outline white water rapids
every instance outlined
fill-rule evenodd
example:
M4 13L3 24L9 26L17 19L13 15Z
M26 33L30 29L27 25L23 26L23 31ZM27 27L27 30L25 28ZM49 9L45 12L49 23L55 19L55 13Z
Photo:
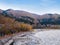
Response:
M60 29L48 29L46 30L46 29L43 29L43 31L41 29L38 30L38 29L35 29L35 32L26 32L21 34L17 34L10 39L13 40L13 45L60 45ZM7 45L8 44L9 45L9 43L6 40L8 40L9 38L7 39L3 39L2 42L0 42L0 45L1 45L1 43L3 42L4 43L4 42L7 42L7 44L4 44ZM8 41L11 42L11 41ZM3 44L2 45L3 45Z
M60 45L60 30L52 30L48 31L42 31L38 32L40 31L33 33L35 34L27 35L24 37L27 38L27 40L22 39L24 40L20 39L16 40L15 41L14 45ZM28 39L28 38L29 38L30 39Z
M60 45L60 30L52 30L48 31L42 31L35 34L35 36L41 39L40 45Z

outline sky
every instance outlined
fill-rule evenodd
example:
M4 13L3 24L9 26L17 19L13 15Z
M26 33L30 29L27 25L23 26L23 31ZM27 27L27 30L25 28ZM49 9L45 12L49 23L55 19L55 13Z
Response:
M0 9L6 10L7 9L22 10L27 11L33 13L39 14L52 13L59 13L60 15L60 0L0 0Z

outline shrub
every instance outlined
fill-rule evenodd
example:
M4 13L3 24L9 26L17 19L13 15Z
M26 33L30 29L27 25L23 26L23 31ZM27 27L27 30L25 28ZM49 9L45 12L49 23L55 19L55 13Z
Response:
M31 31L32 30L32 26L28 24L25 24L21 23L20 26L20 30L23 31Z
M5 30L5 34L8 34L6 35L11 34L11 31L9 30Z
M5 17L1 15L0 18L0 34L5 34L3 35L7 34L10 34L22 31L31 31L32 30L32 26L28 24L22 23L19 22L14 20L14 19L7 17Z
M16 21L13 25L13 30L16 30L16 32L24 31L28 31L32 30L32 26L28 24L22 23Z

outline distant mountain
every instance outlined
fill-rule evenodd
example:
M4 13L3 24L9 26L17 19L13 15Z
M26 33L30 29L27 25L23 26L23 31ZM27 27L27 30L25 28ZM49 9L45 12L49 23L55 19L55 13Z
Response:
M42 14L44 15L40 16L40 19L47 18L55 18L55 19L59 17L60 15L60 14Z
M2 15L13 18L18 21L20 22L24 22L25 23L37 25L42 24L42 25L45 24L60 24L60 14L46 14L40 15L28 12L19 10L15 10L11 9L3 10L0 9L0 14L4 14Z
M20 18L21 18L21 16L27 17L25 16L30 17L34 19L34 23L38 21L36 20L39 19L40 15L31 13L24 11L18 10L9 9L5 10L2 10L0 11L3 15L11 17Z
M4 11L9 15L12 14L12 15L17 17L24 16L28 16L34 18L39 18L36 16L37 14L30 13L25 11L17 10L9 9Z
M0 9L0 13L4 13L10 15L16 16L17 17L24 16L28 16L36 19L49 18L52 16L52 17L56 18L60 16L60 14L46 14L40 15L32 13L26 12L27 11L15 10L11 9L3 10Z
M2 13L4 11L0 9L0 13Z

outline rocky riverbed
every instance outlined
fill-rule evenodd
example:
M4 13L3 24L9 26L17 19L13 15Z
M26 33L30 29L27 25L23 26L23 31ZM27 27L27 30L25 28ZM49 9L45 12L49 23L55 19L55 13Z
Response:
M4 39L1 39L0 41L0 45L60 45L60 29L35 29L35 31L33 32L25 32L21 34L16 34L15 36Z

